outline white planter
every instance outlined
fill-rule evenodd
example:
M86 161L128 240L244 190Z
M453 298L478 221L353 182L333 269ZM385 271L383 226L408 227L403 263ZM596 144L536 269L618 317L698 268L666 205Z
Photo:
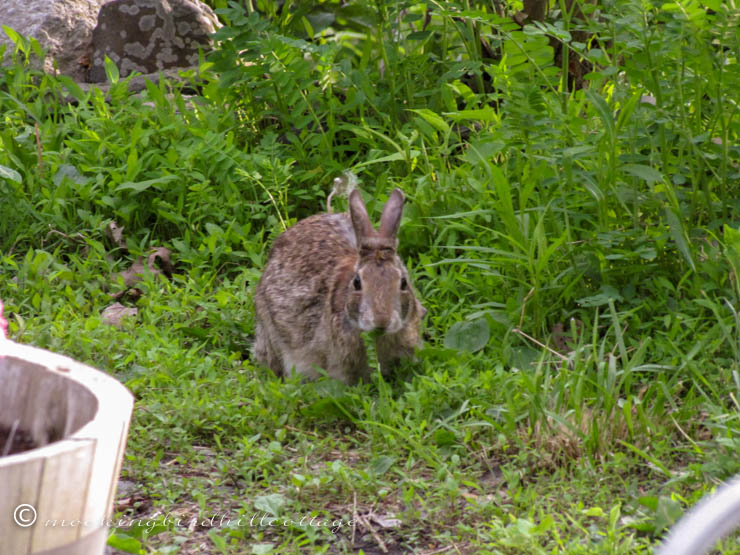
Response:
M3 553L22 554L74 555L101 554L104 549L133 406L133 397L124 386L110 376L64 356L3 339L0 334L0 427L29 433L37 448L0 458L0 535ZM0 456L7 443L0 440Z
M656 555L701 555L709 552L718 541L740 527L740 475L737 475L719 488L714 494L705 496L674 525L660 549L656 550Z

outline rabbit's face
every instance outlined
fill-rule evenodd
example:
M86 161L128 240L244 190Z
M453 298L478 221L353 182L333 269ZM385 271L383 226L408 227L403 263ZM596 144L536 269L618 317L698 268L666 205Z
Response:
M348 291L346 311L351 321L363 332L397 333L405 324L416 301L412 291L407 271L393 249L374 249L369 252L362 252L354 273L347 284Z
M349 212L357 249L357 259L353 274L349 276L346 284L347 290L346 313L350 321L362 331L386 334L395 334L403 328L408 320L411 312L415 312L416 300L412 291L407 270L395 252L398 244L397 235L400 224L404 199L402 192L395 188L384 206L378 231L373 228L359 191L353 191L349 198Z

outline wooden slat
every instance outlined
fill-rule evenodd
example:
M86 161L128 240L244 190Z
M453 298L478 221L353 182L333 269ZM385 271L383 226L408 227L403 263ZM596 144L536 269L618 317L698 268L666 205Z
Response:
M63 441L59 443L63 450L45 459L40 482L40 495L37 508L38 520L33 528L32 551L41 551L73 542L85 532L84 515L86 496L93 459L95 444L91 439L82 441ZM88 533L99 527L100 523L89 522L87 528Z
M111 516L111 510L126 441L127 423L113 423L109 426L108 437L99 438L95 456L95 463L90 476L90 485L87 495L87 501L83 517L87 520L94 520L99 522Z
M9 466L3 467L0 473L0 503L3 507L3 513L0 517L0 537L3 545L1 550L7 549L7 553L18 554L24 554L30 552L33 531L33 527L24 528L18 525L13 519L13 514L17 507L23 504L27 504L36 507L38 500L43 464L43 459L25 460ZM30 512L22 516L30 516Z

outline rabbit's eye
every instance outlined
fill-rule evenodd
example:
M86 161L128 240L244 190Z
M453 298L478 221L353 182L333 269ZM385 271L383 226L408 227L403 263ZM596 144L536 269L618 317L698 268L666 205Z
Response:
M400 289L403 291L407 290L408 286L407 280L404 276L401 280L400 285Z
M355 275L353 280L353 284L354 290L358 291L362 289L362 283L360 278L359 275Z

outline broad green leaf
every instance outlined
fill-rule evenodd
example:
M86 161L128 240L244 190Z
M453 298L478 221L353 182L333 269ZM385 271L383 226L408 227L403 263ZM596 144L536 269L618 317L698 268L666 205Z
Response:
M671 208L665 207L664 211L671 235L679 250L693 271L696 271L696 267L691 252L682 223Z
M608 304L610 300L613 301L622 301L623 299L617 290L610 286L606 285L601 288L600 292L595 295L581 298L575 301L582 307L595 307Z
M626 172L645 181L651 185L657 182L663 182L663 177L662 173L649 166L641 164L627 164L621 167Z
M177 329L181 331L186 335L200 339L207 339L209 335L208 330L200 327L182 326L183 327L177 326Z
M225 233L223 231L218 225L208 222L205 223L205 228L208 235L216 235L220 237Z
M396 161L407 161L406 153L402 152L397 152L392 154L372 160L367 161L356 165L354 168L355 169L369 165L379 163L389 162ZM408 160L414 159L421 154L419 150L412 149L408 153Z
M149 80L146 80L145 83L149 99L153 101L157 106L164 106L166 101L164 94L160 88L155 84Z
M115 63L107 56L105 56L104 63L106 75L110 83L114 84L118 82L120 76L119 71Z
M513 195L510 183L503 171L498 165L490 164L489 167L494 186L498 199L498 207L501 219L504 221L508 235L517 243L521 245L523 243L523 239L520 225L515 212L513 202Z
M53 178L53 183L56 185L60 185L65 178L75 184L81 185L89 181L89 178L87 178L80 173L76 167L69 164L63 164L59 166Z
M477 164L482 163L487 164L491 164L492 157L500 153L506 146L503 141L488 138L486 139L471 141L468 146L468 149L464 156L467 161L472 164Z
M334 13L321 11L308 14L305 17L309 23L313 33L308 35L311 37L315 36L334 23L335 19Z
M444 120L442 117L428 109L410 109L409 111L413 112L419 115L432 126L439 131L443 133L448 133L450 128L448 124Z
M516 520L515 527L519 533L525 536L529 536L533 535L533 532L536 526L534 523L526 519L520 518Z
M254 555L267 555L273 552L274 548L274 543L258 543L252 545L251 553Z
M123 551L127 553L136 554L143 553L142 543L137 539L126 534L118 533L112 533L107 540L107 545L117 550Z
M223 537L219 535L218 530L214 528L214 529L209 530L208 535L210 539L219 551L223 553L227 552L227 545L226 541Z
M434 439L435 443L439 446L447 446L452 445L456 442L457 438L455 434L449 430L445 428L440 428L434 431Z
M38 58L43 60L45 56L43 48L38 40L33 37L29 37L29 41L31 48L34 53Z
M563 155L569 158L579 157L581 154L590 153L595 150L595 146L590 144L581 145L570 147L563 149Z
M20 34L10 27L6 25L2 25L2 28L11 40L16 46L23 43L23 40Z
M434 31L416 31L418 32L413 32L406 36L406 40L418 40L420 41L428 39L434 35Z
M643 90L636 90L633 94L623 105L620 110L616 125L617 130L620 130L626 122L630 121L633 113L635 109L642 99L643 97Z
M590 507L592 508L588 508L581 511L584 516L595 517L600 517L604 516L604 512L602 508L598 507Z
M485 318L481 318L471 321L464 321L458 322L452 325L447 332L444 341L445 347L460 351L475 352L485 347L490 338L490 330L488 322Z
M370 463L370 470L377 476L381 476L385 474L393 465L396 461L396 457L383 455L373 459Z
M611 110L604 99L604 98L590 90L586 90L586 96L602 121L611 142L616 139L616 127L614 117Z
M476 96L472 89L460 81L456 80L451 83L446 83L445 86L451 89L458 95L462 98L466 105L476 101Z
M0 178L8 179L17 183L21 183L22 179L21 175L16 171L3 165L0 165Z
M455 112L444 112L443 115L449 119L456 122L469 120L478 121L482 121L488 123L495 121L498 121L499 117L494 109L489 106L487 106L481 109L476 109L462 110Z
M666 529L675 523L683 514L683 510L680 503L666 496L659 496L657 506L655 513L655 526L658 533Z
M653 511L657 510L658 504L658 498L654 496L642 496L637 499L637 502L641 505Z
M603 202L605 198L605 195L599 186L592 180L590 176L585 175L583 179L582 186L599 202Z
M127 181L120 184L116 189L116 191L132 191L135 193L140 193L156 185L159 185L173 181L178 179L178 176L172 175L167 175L159 178L138 182L133 182Z
M670 13L676 14L681 19L685 18L692 22L697 23L701 22L706 18L707 12L699 4L699 3L693 0L677 0L677 1L665 3L661 6L661 9Z
M69 94L79 102L86 102L88 97L88 96L78 84L71 77L61 74L56 77L59 81L69 93Z
M281 509L287 502L284 496L280 494L275 493L256 497L254 504L255 508L259 510L277 517Z

